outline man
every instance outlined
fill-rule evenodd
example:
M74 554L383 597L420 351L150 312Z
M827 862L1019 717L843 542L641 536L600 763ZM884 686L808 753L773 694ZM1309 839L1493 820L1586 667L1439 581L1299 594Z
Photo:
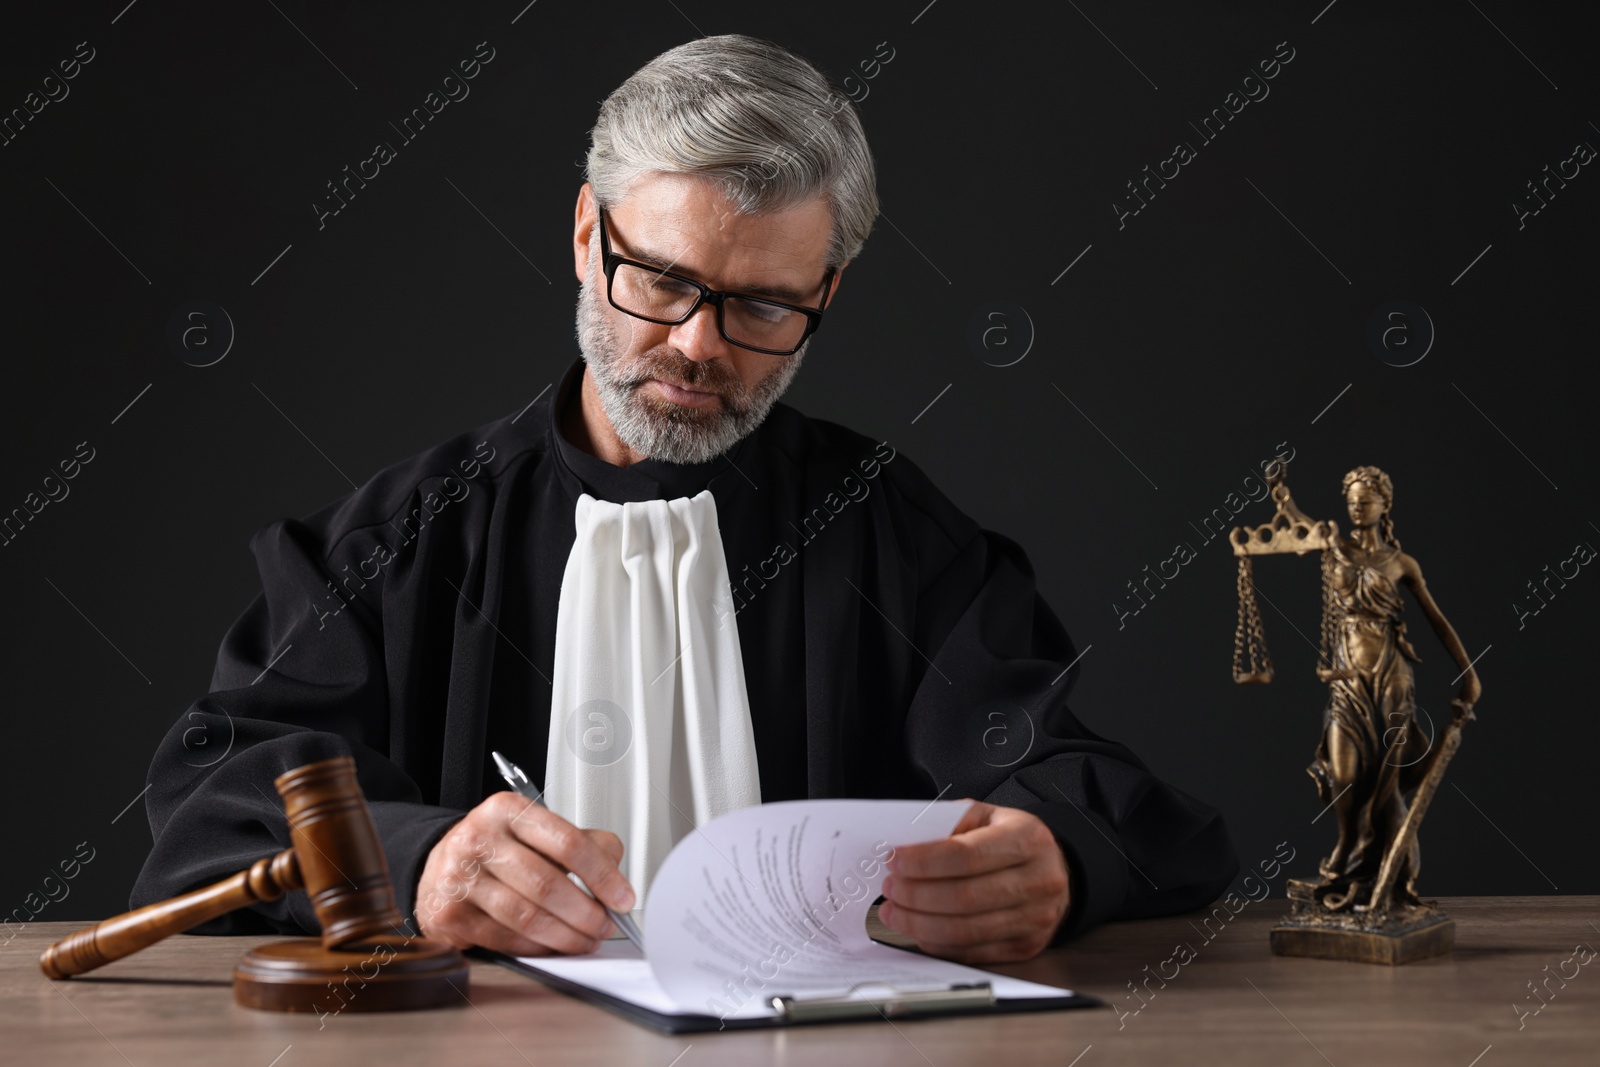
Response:
M613 925L565 874L572 873L619 911L635 906L669 845L705 819L747 804L808 797L978 798L950 838L898 850L883 888L882 919L933 954L975 963L1023 960L1106 919L1185 910L1211 901L1235 875L1238 863L1218 813L1155 778L1126 747L1091 734L1065 707L1077 655L1015 542L976 526L891 446L778 404L876 215L873 166L855 110L811 65L771 43L734 35L699 39L656 57L603 103L575 211L573 244L581 353L548 398L382 471L357 491L303 520L273 522L251 540L265 588L224 640L211 687L158 747L147 801L156 843L131 897L136 907L227 875L288 843L271 777L315 758L353 753L405 912L425 936L524 955L592 952ZM318 929L302 894L207 924L205 932ZM503 790L491 750L543 771L548 810Z

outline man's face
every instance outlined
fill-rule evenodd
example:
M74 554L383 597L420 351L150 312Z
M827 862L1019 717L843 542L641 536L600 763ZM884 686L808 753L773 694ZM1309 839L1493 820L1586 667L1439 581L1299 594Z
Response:
M701 463L722 454L759 425L797 373L806 347L787 357L747 350L724 340L717 329L715 308L705 304L685 323L670 327L637 319L609 305L601 266L596 208L587 183L578 200L574 244L576 273L583 283L577 310L578 340L612 429L625 445L644 456L675 463ZM608 210L608 236L613 253L658 266L720 290L745 291L757 286L783 287L799 295L789 303L816 308L820 299L832 215L822 198L779 212L757 217L738 214L707 180L685 175L653 174L638 178L626 199Z

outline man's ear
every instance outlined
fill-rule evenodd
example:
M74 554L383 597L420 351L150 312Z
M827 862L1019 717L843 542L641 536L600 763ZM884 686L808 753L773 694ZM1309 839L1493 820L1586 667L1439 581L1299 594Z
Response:
M589 241L598 216L592 188L589 182L584 182L580 187L575 207L573 244L575 273L580 285L588 278Z
M826 302L823 306L824 310L830 306L842 283L842 278L844 271L853 261L848 261L840 266L834 275L832 281Z

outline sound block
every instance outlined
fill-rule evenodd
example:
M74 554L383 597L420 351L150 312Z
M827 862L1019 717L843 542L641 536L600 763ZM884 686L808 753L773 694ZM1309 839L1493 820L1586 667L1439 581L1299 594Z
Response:
M1276 955L1331 959L1393 966L1419 959L1448 954L1454 947L1455 921L1435 909L1411 909L1407 913L1376 920L1362 916L1288 916L1272 929L1270 935L1271 952Z
M398 937L376 937L330 951L317 937L271 943L249 950L234 968L234 1001L242 1006L264 1010L316 1013L321 1016L350 1012L422 1010L465 1001L470 965L456 948L436 941Z

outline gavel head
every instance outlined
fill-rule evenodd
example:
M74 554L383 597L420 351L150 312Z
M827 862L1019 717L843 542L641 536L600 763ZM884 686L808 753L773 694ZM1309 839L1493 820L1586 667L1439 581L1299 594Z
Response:
M294 850L303 885L322 927L322 944L329 949L376 937L394 936L405 921L396 907L393 886L377 830L357 779L353 758L337 757L308 764L278 776L274 783L284 802Z

